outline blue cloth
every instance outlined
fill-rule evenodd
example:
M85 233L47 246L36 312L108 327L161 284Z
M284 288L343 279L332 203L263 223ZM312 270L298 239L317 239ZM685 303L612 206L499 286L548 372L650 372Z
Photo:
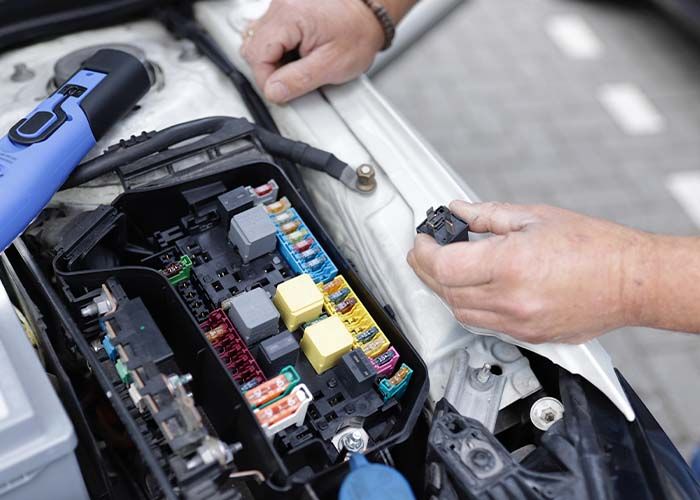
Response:
M339 500L384 500L388 498L399 500L416 500L407 481L399 472L392 468L381 464L369 463L362 454L353 454L350 459L350 472L343 482L339 494Z

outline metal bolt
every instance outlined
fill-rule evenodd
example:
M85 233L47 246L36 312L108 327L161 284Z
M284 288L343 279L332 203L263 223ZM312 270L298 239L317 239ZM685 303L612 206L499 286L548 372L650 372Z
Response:
M168 378L172 386L176 387L190 383L194 379L190 373L186 373L181 375L174 374L169 377Z
M537 400L532 406L530 412L530 419L535 427L543 431L548 430L554 423L562 418L564 413L564 407L562 403L555 398L549 397L544 397Z
M361 451L364 447L364 442L362 434L359 430L354 430L344 435L341 441L343 446L350 452L357 452Z
M482 368L479 369L476 374L476 379L481 383L486 383L489 379L491 376L491 366L487 363L485 363Z
M92 302L80 310L81 316L86 318L98 315L102 316L111 311L115 306L109 296L102 292L98 297L94 298Z
M482 448L476 448L470 452L468 456L474 468L478 469L483 472L493 469L496 464L496 460L494 455L489 450Z
M362 164L356 169L357 181L357 188L361 191L366 192L370 192L376 190L377 182L375 176L375 171L374 167L368 164Z
M29 68L25 63L19 63L14 65L14 71L10 78L14 82L25 82L34 78L35 72Z
M184 62L190 62L196 60L201 56L195 44L189 40L183 40L181 44L181 51L178 57L179 61Z

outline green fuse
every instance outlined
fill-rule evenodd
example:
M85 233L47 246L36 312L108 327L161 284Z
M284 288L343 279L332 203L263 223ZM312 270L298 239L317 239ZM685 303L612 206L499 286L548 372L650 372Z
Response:
M115 363L115 367L118 374L122 382L127 385L131 383L131 379L129 371L125 364L124 364L121 359Z
M379 390L383 397L384 402L393 397L400 398L405 392L413 372L404 362L401 366L391 378L387 379L385 378L380 381L379 386Z
M192 266L192 261L188 255L183 255L178 262L173 263L165 267L162 272L164 273L172 285L176 285L190 278L190 274Z

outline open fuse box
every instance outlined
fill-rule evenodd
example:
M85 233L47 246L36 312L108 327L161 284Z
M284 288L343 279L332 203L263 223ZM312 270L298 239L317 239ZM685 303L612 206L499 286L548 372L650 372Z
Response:
M232 468L261 471L266 491L286 491L342 467L349 452L374 452L408 438L427 394L427 373L422 361L340 254L283 172L262 155L251 161L238 162L218 172L164 185L138 187L123 194L112 204L88 213L67 235L53 265L66 302L84 338L97 353L98 364L91 368L107 373L113 392L128 410L162 473L163 481L178 489L194 474L210 474Z

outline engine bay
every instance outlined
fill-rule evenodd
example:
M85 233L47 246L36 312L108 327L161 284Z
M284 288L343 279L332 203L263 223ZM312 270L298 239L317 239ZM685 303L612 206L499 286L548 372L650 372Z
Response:
M309 125L292 119L278 124L240 71L195 22L171 11L158 18L171 32L153 22L138 22L100 32L107 44L95 45L90 34L56 39L51 58L38 45L5 57L14 67L3 120L35 100L56 93L83 60L105 46L133 54L146 68L152 89L139 105L95 148L21 238L2 255L0 276L78 434L76 454L89 494L94 498L337 498L342 481L355 473L353 457L362 456L403 474L417 498L611 498L632 490L631 498L659 498L668 475L684 478L679 489L691 490L678 453L628 385L614 377L635 421L630 423L617 408L627 408L565 365L492 336L475 335L438 310L441 304L413 282L402 282L405 252L398 241L425 232L442 244L469 240L468 225L443 206L429 210L421 224L395 209L409 198L383 173L381 161L341 161L328 151L353 152L351 139L364 146L347 126L336 142L323 135L319 149L288 138ZM381 477L366 482L363 487L391 498L394 492ZM331 106L321 98L307 106L325 119ZM331 136L337 131L337 122L318 120ZM587 370L603 373L594 354ZM33 51L45 59L27 66ZM429 205L417 212L419 222Z

